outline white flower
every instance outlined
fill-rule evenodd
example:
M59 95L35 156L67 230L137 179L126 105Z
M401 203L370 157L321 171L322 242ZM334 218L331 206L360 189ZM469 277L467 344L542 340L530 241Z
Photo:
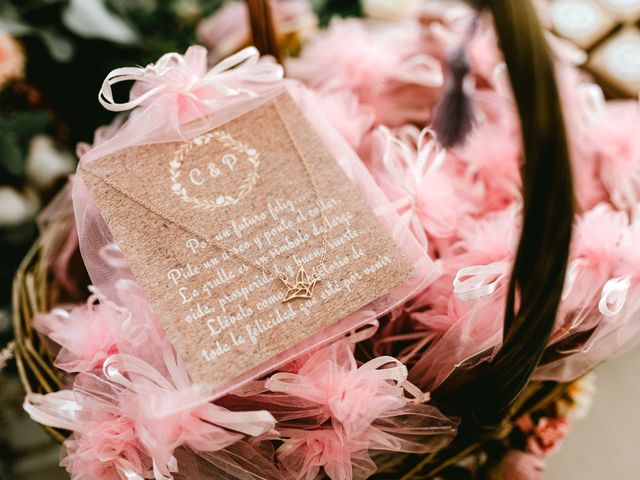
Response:
M27 159L26 175L28 180L31 185L40 190L46 190L54 186L55 182L59 179L73 172L75 168L75 162L73 157L68 151L60 150L54 145L50 137L43 135L37 135L30 141Z
M38 197L33 190L27 189L22 192L20 192L13 188L8 186L0 186L0 227L10 227L22 224L33 218L36 214L39 208L39 201Z
M0 31L0 89L9 81L15 79L24 77L24 67L25 61L23 52L19 43L11 36Z
M138 37L135 31L121 18L109 10L106 6L104 0L71 0L68 6L63 10L62 19L65 26L78 35L88 38L97 38L121 44L133 44L138 41Z
M416 13L420 5L420 0L361 0L362 9L367 17L378 20L391 21L398 21L410 17Z
M596 391L596 372L590 372L572 383L568 388L566 394L567 399L561 398L558 403L558 408L560 416L566 416L574 420L580 420L585 418L590 411Z

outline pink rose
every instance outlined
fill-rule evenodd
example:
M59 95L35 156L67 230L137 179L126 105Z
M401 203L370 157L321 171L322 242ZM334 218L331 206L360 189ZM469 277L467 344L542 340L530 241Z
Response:
M534 455L517 450L509 450L503 459L502 476L503 480L542 480L545 466L544 460L539 458Z
M554 418L542 417L535 426L528 414L517 421L517 425L523 433L527 435L526 451L540 458L544 458L556 452L559 448L562 441L570 429L570 425L567 419L563 417L559 418Z
M569 431L570 427L569 422L564 418L555 419L545 417L540 420L534 430L535 436L530 436L527 442L527 450L540 457L545 457L550 455L558 450L562 441Z
M11 36L5 33L0 33L0 89L9 81L23 76L24 72L24 67L25 61L22 49L19 43Z

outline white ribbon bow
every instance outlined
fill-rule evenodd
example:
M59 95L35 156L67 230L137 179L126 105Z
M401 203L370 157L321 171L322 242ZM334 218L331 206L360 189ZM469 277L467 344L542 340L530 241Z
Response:
M488 264L472 266L461 268L457 273L453 281L453 291L457 298L463 301L482 298L495 292L500 282L509 273L510 262L506 261L499 261Z
M403 133L416 142L416 152L411 148L409 144L397 137L386 126L380 126L377 131L384 142L384 149L382 155L382 162L385 169L394 183L404 190L404 195L383 207L379 207L374 211L380 215L385 215L390 207L399 214L399 220L393 233L395 239L401 229L410 228L425 252L428 248L428 239L418 211L418 195L423 181L430 173L438 171L444 162L447 151L441 149L431 138L432 132L428 127L419 132L413 129L406 129Z
M601 314L607 317L611 317L619 313L622 309L626 301L628 291L631 286L630 275L609 279L603 287L599 304L599 310Z
M206 66L206 48L199 46L192 46L186 52L184 56L174 52L165 54L154 64L144 67L126 67L114 69L106 77L99 92L98 99L102 106L108 110L118 112L129 110L139 106L151 99L165 93L179 93L208 105L217 98L201 98L194 92L203 87L210 87L223 97L236 96L242 94L253 96L257 95L255 91L241 87L240 84L249 83L268 84L282 80L284 73L282 66L276 63L260 61L259 51L254 47L248 47L224 59L207 71ZM139 84L147 84L150 88L144 93L126 102L119 103L113 99L112 85L132 80Z

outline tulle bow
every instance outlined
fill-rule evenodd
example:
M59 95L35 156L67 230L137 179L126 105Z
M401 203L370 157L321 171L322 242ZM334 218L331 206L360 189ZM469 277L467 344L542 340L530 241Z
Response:
M410 402L422 403L430 398L407 381L408 373L406 366L393 357L387 356L378 357L358 367L352 354L346 343L341 343L329 350L329 355L336 355L335 359L328 358L321 352L312 357L315 361L307 364L297 373L279 372L269 378L265 385L268 390L301 398L322 406L321 412L335 420L336 426L348 435L358 434L366 430L376 418L388 411L401 408ZM404 395L405 390L413 399L407 399Z
M125 67L115 69L108 74L101 87L98 98L103 107L112 111L121 112L146 104L161 95L168 93L178 93L209 106L213 102L220 98L242 95L256 96L258 92L246 86L250 84L259 85L273 84L283 79L283 68L277 63L260 60L259 53L255 47L248 47L224 59L207 71L207 50L201 46L192 46L182 55L174 52L165 54L154 64L150 64L145 67ZM114 99L112 87L118 83L132 80L137 82L132 91L132 97L128 101L119 103Z
M210 391L198 384L192 384L185 369L177 361L171 348L165 343L163 365L159 369L132 355L114 354L103 363L103 376L92 373L78 375L73 390L66 390L46 395L31 394L25 399L24 408L34 420L49 426L73 431L74 435L66 446L70 453L66 463L75 479L96 478L117 478L103 475L86 476L88 471L115 471L120 478L132 479L147 478L152 473L157 480L171 480L179 465L174 454L177 448L185 446L200 452L213 452L224 449L241 440L244 435L257 436L272 430L276 419L267 411L231 411L212 403Z
M410 228L426 251L429 244L427 233L434 237L447 237L454 234L458 215L457 208L463 209L448 178L440 172L446 157L446 151L440 148L432 138L432 133L428 128L419 132L413 129L405 129L404 134L409 137L410 143L396 136L386 127L380 126L376 132L377 139L382 148L380 155L380 166L377 173L378 180L384 182L383 188L392 201L385 208L395 208L401 217L397 228Z
M105 362L103 369L107 378L125 389L120 397L120 403L126 415L135 420L139 438L153 460L153 470L157 479L172 479L171 472L176 471L177 465L173 453L178 446L186 445L198 451L217 451L235 443L245 435L257 436L272 430L275 425L275 418L267 411L233 412L210 402L211 393L201 385L191 383L185 368L178 364L169 346L165 350L165 360L166 374L162 373L149 364L135 357L126 355L114 355Z
M442 447L455 435L457 423L441 414L436 408L425 404L429 396L407 381L407 368L397 359L387 356L378 357L358 366L348 341L340 341L317 352L307 360L297 373L280 372L273 375L266 381L265 388L272 392L258 397L278 418L278 430L284 442L277 452L288 478L313 479L322 466L327 475L334 480L365 478L375 467L369 456L369 450L423 453Z

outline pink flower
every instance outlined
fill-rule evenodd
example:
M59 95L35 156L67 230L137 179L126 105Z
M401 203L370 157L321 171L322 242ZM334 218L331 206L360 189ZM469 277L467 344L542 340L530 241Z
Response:
M178 466L174 451L181 446L187 446L197 451L214 452L225 448L241 440L246 435L259 436L273 429L276 420L267 411L230 411L211 402L212 395L205 385L191 383L185 369L177 360L170 346L166 343L163 352L162 365L155 367L137 357L120 354L109 357L104 363L102 375L83 373L77 376L72 390L65 390L46 395L29 394L24 403L24 408L34 420L52 427L73 431L74 435L67 445L70 454L62 463L72 472L74 479L113 478L149 478L151 468L155 478L171 479Z
M570 429L569 421L564 417L558 418L542 417L535 426L530 416L526 415L518 420L516 424L527 437L526 448L527 452L534 455L539 458L544 458L556 452L560 447L562 441L568 433Z
M85 372L102 367L104 361L110 356L116 353L135 353L148 360L160 357L164 334L157 317L142 290L135 282L125 279L121 279L116 282L116 291L123 306L115 304L93 286L89 287L92 294L87 300L86 304L70 308L54 308L50 313L37 315L34 320L34 327L61 347L55 362L56 366L68 372ZM146 346L141 350L140 345Z
M605 283L613 277L622 261L621 252L623 240L629 229L629 220L626 213L614 210L609 204L601 203L577 219L572 240L572 261L569 267L570 274L566 283L565 288L562 307L568 311L575 309L583 309L595 301ZM576 323L577 319L571 320Z
M620 244L620 256L623 260L618 265L615 272L616 275L630 275L636 284L640 282L640 248L637 247L640 245L640 217L635 216L629 226L623 234Z
M568 433L570 429L570 423L564 418L549 418L545 417L540 419L534 430L535 436L530 437L527 443L527 447L530 452L540 457L546 457L557 451L560 447L562 441Z
M520 227L520 208L516 203L507 208L496 212L490 212L483 216L478 218L468 216L460 220L458 231L459 240L453 243L451 250L447 252L447 257L450 262L457 266L483 265L512 258L517 244Z
M502 480L543 480L543 476L545 467L545 462L534 455L517 450L509 450L503 459L502 470Z
M618 248L629 226L628 215L624 212L614 210L610 205L602 203L578 218L576 222L572 247L572 256L586 261L592 267L609 273L620 259Z
M469 138L469 140L457 155L466 166L465 176L482 188L478 199L482 202L479 211L502 210L515 201L520 199L521 180L520 169L522 156L520 135L516 127L517 121L512 111L506 108L500 108L499 118L492 118L479 125Z
M21 78L24 74L25 58L21 46L13 37L4 32L0 32L0 89L8 82L11 80Z
M140 442L153 460L154 471L169 478L176 468L175 450L184 444L197 451L213 452L223 449L241 440L246 435L257 436L272 430L276 422L272 415L265 411L231 411L210 402L212 396L206 385L192 383L183 365L179 363L170 345L165 342L163 350L163 365L155 367L140 359L129 355L114 355L105 362L104 371L109 381L122 389L118 396L118 410L134 421Z

